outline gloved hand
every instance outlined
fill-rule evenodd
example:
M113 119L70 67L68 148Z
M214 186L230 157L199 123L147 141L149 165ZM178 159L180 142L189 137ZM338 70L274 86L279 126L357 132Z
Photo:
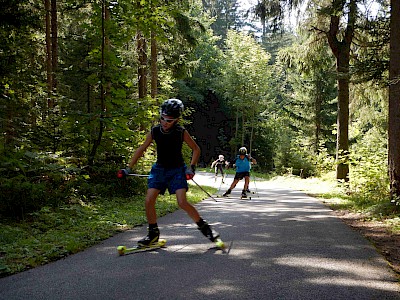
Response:
M130 174L131 173L131 169L128 167L124 169L120 169L117 173L117 178L121 178L120 179L124 178Z
M193 178L195 174L195 165L191 165L190 167L186 169L185 176L186 174L186 179L189 180L193 179Z

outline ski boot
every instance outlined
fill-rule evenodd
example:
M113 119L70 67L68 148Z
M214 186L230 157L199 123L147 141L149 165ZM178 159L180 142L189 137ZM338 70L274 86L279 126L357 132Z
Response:
M199 226L198 228L202 233L205 236L213 242L214 242L220 237L219 233L212 229L208 223L204 221L203 225Z
M246 190L247 193L251 193L250 189L248 187Z
M157 227L151 229L149 228L147 236L137 242L140 247L148 247L154 244L157 244L159 240L160 231Z
M242 190L241 196L242 200L243 198L247 198L246 190Z
M229 189L222 195L225 197L226 197L231 193L231 189Z

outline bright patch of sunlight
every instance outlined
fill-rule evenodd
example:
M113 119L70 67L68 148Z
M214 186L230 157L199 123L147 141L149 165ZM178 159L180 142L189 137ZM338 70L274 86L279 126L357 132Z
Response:
M373 285L383 290L396 291L398 290L397 283L387 281L387 275L386 271L379 262L375 265L366 265L364 261L346 260L338 260L329 258L319 257L310 258L309 256L292 256L288 257L277 258L275 261L279 265L292 267L309 271L310 278L306 279L309 282L317 284L353 286L370 286L373 282ZM321 273L325 273L327 277L321 277ZM313 274L315 274L315 278L313 278Z

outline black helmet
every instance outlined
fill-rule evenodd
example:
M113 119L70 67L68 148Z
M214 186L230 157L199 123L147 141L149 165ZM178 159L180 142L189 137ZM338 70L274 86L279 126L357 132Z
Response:
M169 99L164 101L160 108L160 114L166 115L169 116L176 118L179 118L183 112L184 106L181 100L177 99Z
M242 155L246 155L247 153L247 149L245 147L241 147L239 150L239 154Z

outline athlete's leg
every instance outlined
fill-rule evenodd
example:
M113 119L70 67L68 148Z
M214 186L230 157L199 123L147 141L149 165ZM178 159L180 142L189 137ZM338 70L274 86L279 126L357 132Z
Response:
M177 200L179 207L183 209L190 217L194 222L199 222L200 218L200 216L198 212L194 206L190 204L187 200L186 193L186 188L184 188L175 191Z
M186 211L186 212L198 226L198 228L203 234L204 235L212 241L219 237L219 234L214 230L211 227L206 221L201 218L196 208L187 201L186 193L186 189L180 189L175 191L178 203L181 208Z
M245 179L244 190L247 191L249 186L250 177L249 176L245 176Z
M231 185L229 189L232 190L234 189L232 188L235 188L240 179L235 178Z
M228 196L236 185L240 179L238 179L235 177L231 185L227 191L222 195L224 196Z
M160 190L153 188L149 188L146 195L145 204L146 216L149 224L153 224L157 223L157 218L155 206L156 201L158 196L160 192Z
M160 193L160 190L153 188L149 188L147 191L145 203L146 216L148 221L148 233L145 237L138 241L138 245L145 247L150 245L156 243L159 239L160 232L157 223L157 218L155 206L158 194Z

